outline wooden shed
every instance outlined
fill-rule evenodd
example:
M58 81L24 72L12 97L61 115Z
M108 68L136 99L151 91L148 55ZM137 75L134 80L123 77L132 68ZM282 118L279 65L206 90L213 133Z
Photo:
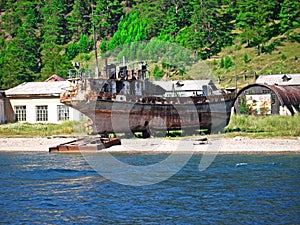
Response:
M300 85L276 85L262 84L254 83L256 84L251 84L241 89L238 93L234 105L234 109L237 114L244 114L260 116L267 115L275 114L286 115L293 115L299 111L300 99Z

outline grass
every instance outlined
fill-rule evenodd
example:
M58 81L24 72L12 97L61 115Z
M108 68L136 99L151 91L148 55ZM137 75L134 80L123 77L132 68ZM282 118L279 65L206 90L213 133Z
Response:
M300 115L299 113L293 116L281 116L277 115L267 116L262 116L232 115L228 126L224 128L225 133L225 137L244 136L255 138L293 138L300 137ZM12 123L0 125L0 137L40 137L59 136L63 136L86 135L85 130L84 122L65 121L59 124L44 124L40 123L36 124L24 123ZM185 136L181 131L171 131L168 137L172 137ZM161 133L160 137L165 137L165 134Z
M225 137L244 136L255 138L295 138L300 136L300 113L293 116L283 116L275 115L263 117L259 117L243 115L232 115L229 123L227 127L225 127ZM4 124L0 125L0 137L39 137L58 136L62 136L85 135L84 126L83 122L65 121L59 124L46 124L14 123ZM170 133L169 138L183 135L180 131L174 131Z
M235 74L237 74L237 84L238 88L244 87L248 84L255 82L254 71L258 77L259 75L278 74L282 74L287 73L291 74L300 72L300 59L295 60L296 57L300 58L299 51L300 53L300 43L297 42L287 41L285 37L277 37L272 39L266 44L279 43L270 53L261 53L258 57L257 52L257 47L246 47L245 44L241 45L237 39L235 45L223 49L217 56L213 56L212 60L209 62L212 66L215 79L220 78L219 86L220 88L235 87ZM226 58L228 55L234 64L229 68L221 68L220 64L221 60ZM247 60L245 60L245 55L247 55Z
M225 129L226 135L228 137L237 136L248 136L254 138L294 138L300 136L300 115L298 114L292 116L285 116L275 115L263 117L259 117L243 115L232 115L230 121L228 125ZM238 133L237 130L241 130Z
M82 122L65 121L59 124L44 124L40 123L36 124L24 123L14 123L4 124L0 125L0 137L42 137L65 135L74 135L83 134L84 130L84 126Z

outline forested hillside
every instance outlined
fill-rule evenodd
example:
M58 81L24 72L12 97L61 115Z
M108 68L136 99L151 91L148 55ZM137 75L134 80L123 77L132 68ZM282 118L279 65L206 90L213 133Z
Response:
M0 0L0 89L6 89L26 81L43 80L54 74L66 77L69 69L73 68L72 62L79 61L87 66L92 60L93 56L94 30L99 54L123 44L139 41L155 39L175 43L193 51L197 59L208 60L218 77L222 78L233 69L236 62L243 61L243 70L252 71L250 67L255 67L258 73L275 72L297 72L298 66L300 34L300 3L296 0L152 0L141 1L137 0L46 0ZM251 62L266 60L276 51L283 53L277 49L283 46L289 46L289 52L281 55L279 59L287 62L277 70L272 67L264 67L248 64ZM297 65L290 69L282 68L291 63ZM262 55L267 57L256 58ZM158 72L163 75L163 70ZM234 58L233 52L237 53Z

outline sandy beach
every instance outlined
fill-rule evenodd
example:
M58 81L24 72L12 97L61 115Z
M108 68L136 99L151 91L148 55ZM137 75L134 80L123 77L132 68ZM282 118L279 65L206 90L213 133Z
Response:
M270 153L300 153L300 138L296 139L252 139L245 137L223 138L208 138L208 142L200 142L195 136L190 138L174 139L160 138L138 139L121 139L122 144L117 146L113 146L107 149L101 150L107 152L134 153L158 153L162 152L171 153L209 153L230 154L239 153L243 154ZM69 137L64 138L58 137L51 137L49 138L0 138L0 151L17 152L21 151L24 152L33 152L37 151L42 152L48 152L49 148L60 144L75 140L75 138Z

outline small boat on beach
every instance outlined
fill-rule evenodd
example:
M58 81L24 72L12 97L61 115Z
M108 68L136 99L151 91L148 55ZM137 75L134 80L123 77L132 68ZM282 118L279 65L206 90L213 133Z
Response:
M86 151L91 151L91 152L100 150L111 147L111 146L116 145L121 145L121 143L120 139L116 138L104 138L100 137L102 138L85 138L72 141L68 142L52 147L49 148L49 152L53 153L56 152L78 152L83 151L88 152Z

